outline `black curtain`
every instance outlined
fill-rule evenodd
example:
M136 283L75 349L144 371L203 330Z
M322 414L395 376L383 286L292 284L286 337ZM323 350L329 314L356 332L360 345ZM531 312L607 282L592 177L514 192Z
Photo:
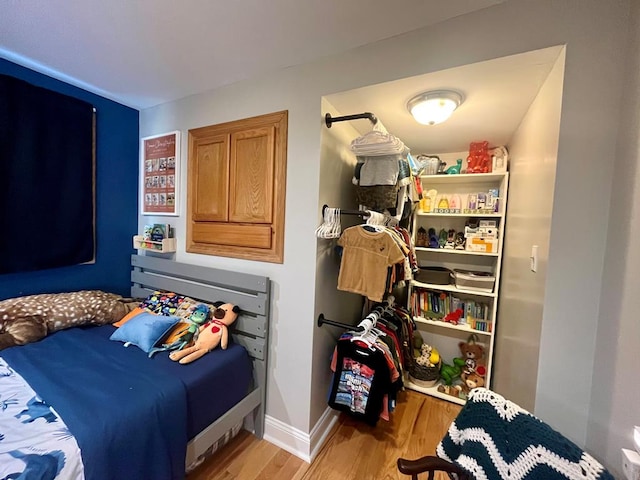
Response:
M0 190L0 225L4 229L0 236L0 273L31 271L72 265L92 261L95 255L94 194L94 128L93 107L89 103L30 84L14 77L0 75L0 176L2 183Z

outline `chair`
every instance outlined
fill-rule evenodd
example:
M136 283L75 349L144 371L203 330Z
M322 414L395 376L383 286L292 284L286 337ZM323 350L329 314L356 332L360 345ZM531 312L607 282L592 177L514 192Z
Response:
M415 460L399 458L397 462L398 470L416 480L421 473L428 473L429 480L433 480L435 471L446 472L452 478L463 480L491 480L504 479L515 480L554 479L610 480L614 478L599 462L551 427L514 403L487 388L478 388L471 391L467 402L449 428L448 432L438 445L436 451L437 456L428 456Z

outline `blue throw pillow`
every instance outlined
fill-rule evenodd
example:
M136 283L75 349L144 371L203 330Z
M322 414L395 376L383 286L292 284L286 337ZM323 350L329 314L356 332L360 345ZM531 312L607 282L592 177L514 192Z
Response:
M125 346L132 344L136 345L142 350L147 353L153 348L176 323L180 321L179 317L152 314L144 312L137 315L128 321L114 332L110 338L111 340L125 342Z

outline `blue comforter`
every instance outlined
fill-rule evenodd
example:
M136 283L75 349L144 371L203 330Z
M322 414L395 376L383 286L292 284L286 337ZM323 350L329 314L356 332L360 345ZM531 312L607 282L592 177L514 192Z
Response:
M58 412L76 439L81 451L87 480L172 480L184 478L187 436L186 391L184 385L179 379L169 376L142 351L135 347L123 348L121 343L102 338L82 329L75 328L47 336L41 341L22 347L13 347L2 351L2 356L30 385L37 394Z

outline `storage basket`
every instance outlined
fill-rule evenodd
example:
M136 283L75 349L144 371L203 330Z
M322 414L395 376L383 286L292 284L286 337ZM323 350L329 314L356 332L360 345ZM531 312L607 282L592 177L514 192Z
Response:
M489 292L493 291L495 281L495 277L492 273L462 270L456 269L454 274L456 287L463 289Z
M424 283L444 285L452 283L452 271L443 267L432 266L428 267L420 267L420 271L415 274L415 280Z
M440 371L441 362L434 366L428 367L418 364L414 361L409 370L409 376L411 381L417 385L427 388L432 387L436 384L440 377L439 371Z

